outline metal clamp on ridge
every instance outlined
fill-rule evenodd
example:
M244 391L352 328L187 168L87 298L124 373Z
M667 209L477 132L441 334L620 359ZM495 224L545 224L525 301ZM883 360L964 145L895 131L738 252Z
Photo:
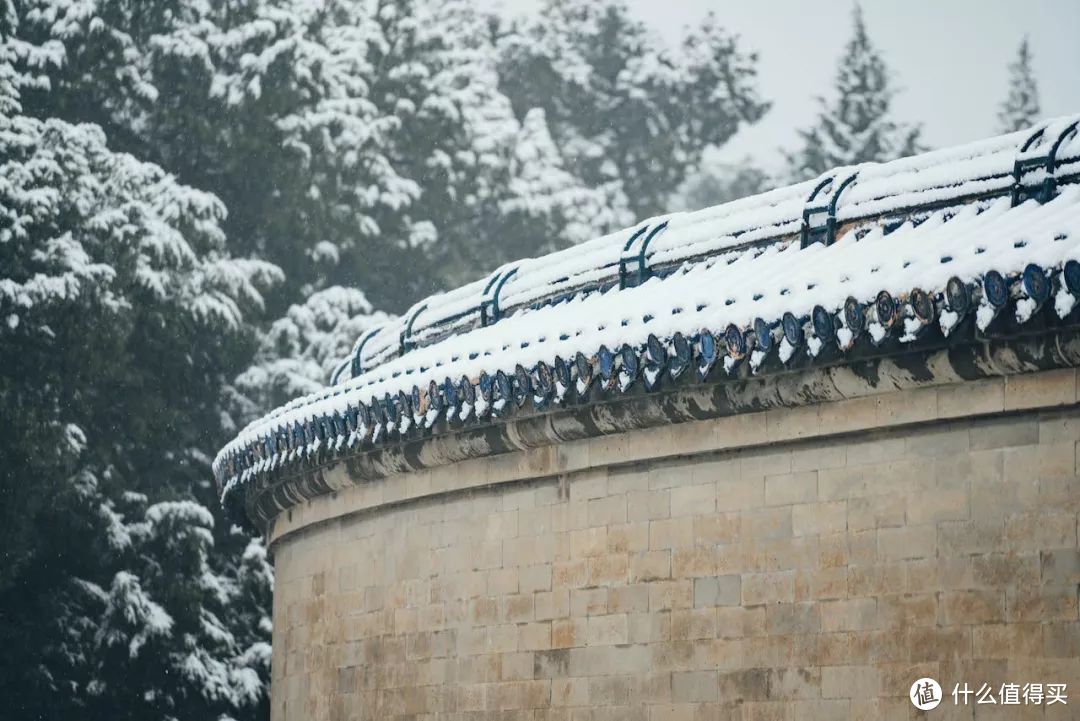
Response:
M855 182L859 172L859 168L839 170L821 180L808 197L803 212L800 242L800 247L805 248L816 242L823 242L826 246L834 243L837 228L836 209L839 198L846 189ZM814 225L815 217L825 213L825 222L820 225ZM827 198L818 198L828 188L831 192Z
M370 330L356 342L350 358L349 365L351 371L350 377L355 378L362 374L363 370L362 363L362 353L365 346L370 340L382 330L382 325ZM335 372L334 382L336 383L344 369L344 365L338 368Z
M639 285L651 276L647 263L647 253L649 245L658 234L667 228L669 222L665 220L654 227L650 230L648 225L644 225L632 234L624 246L619 261L619 288L623 289ZM628 268L630 263L637 263L636 277L632 277ZM636 242L643 237L636 251L632 250Z
M404 327L399 336L399 356L403 355L417 346L412 339L413 327L418 316L427 309L427 303L425 302L415 307L409 314Z
M1011 204L1015 207L1027 199L1034 198L1040 203L1047 203L1056 195L1057 181L1055 177L1058 161L1057 154L1064 141L1077 133L1080 120L1075 120L1066 126L1056 137L1046 153L1027 157L1022 156L1041 143L1050 125L1044 125L1030 135L1021 147L1014 163L1013 176L1013 186L1011 196ZM1024 185L1023 176L1027 173L1039 170L1046 171L1042 181L1030 189Z
M481 301L479 306L481 326L485 327L498 321L501 317L500 300L500 294L507 281L517 273L517 266L507 269L500 269L492 275L484 289Z

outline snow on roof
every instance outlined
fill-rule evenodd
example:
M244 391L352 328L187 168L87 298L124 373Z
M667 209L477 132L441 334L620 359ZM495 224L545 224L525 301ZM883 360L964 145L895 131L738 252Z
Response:
M225 496L255 479L302 463L324 463L333 456L437 432L452 424L483 423L531 402L534 411L588 394L595 385L615 394L639 383L652 389L692 368L701 380L765 367L827 352L842 354L860 343L904 345L928 334L948 336L963 323L984 331L1004 315L1024 324L1037 314L1071 315L1080 289L1080 117L1052 120L1034 129L887 163L837 169L817 179L697 212L661 216L558 253L508 264L487 278L421 301L402 317L362 337L335 377L354 376L283 406L249 425L217 455L213 470Z

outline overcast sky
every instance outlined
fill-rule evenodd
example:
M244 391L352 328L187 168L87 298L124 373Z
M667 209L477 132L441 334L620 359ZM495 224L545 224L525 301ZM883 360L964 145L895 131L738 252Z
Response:
M1013 59L1023 35L1030 36L1044 117L1080 112L1080 0L862 0L869 35L884 56L900 91L894 103L897 119L923 122L925 143L935 148L994 135L997 110L1006 93L1007 64ZM805 125L816 109L814 97L831 91L839 57L850 34L852 2L821 0L812 3L796 0L626 0L633 10L670 44L677 43L683 29L712 9L725 27L741 36L743 48L759 52L760 93L775 104L764 120L737 136L722 152L722 157L734 159L750 154L771 168L779 162L778 147L793 145L797 128ZM542 0L485 0L509 13L535 12Z

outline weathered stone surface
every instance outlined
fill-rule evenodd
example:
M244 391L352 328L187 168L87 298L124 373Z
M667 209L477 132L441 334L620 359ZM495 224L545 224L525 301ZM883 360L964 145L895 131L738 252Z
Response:
M949 691L955 683L1053 682L1080 689L1080 548L1077 536L1080 490L1075 461L1080 425L1072 371L875 395L803 409L779 409L695 423L693 433L642 431L568 444L556 454L511 454L350 486L334 471L336 495L311 499L275 522L271 537L277 573L274 613L272 719L401 719L499 721L774 719L918 719L906 696L911 681L928 674ZM929 718L1072 718L1074 703L1004 715L1002 709L951 709L951 697Z

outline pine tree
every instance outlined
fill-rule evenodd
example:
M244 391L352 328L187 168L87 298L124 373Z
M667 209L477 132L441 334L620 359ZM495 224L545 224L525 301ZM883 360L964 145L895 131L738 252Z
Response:
M1009 91L998 115L1000 132L1007 133L1030 127L1037 121L1040 115L1040 108L1037 85L1031 65L1032 59L1028 39L1026 36L1020 44L1015 61L1009 65Z
M305 302L292 305L285 315L273 322L262 337L251 366L240 375L233 384L233 410L240 423L246 423L267 410L277 407L299 396L317 391L325 387L340 360L348 356L356 340L376 325L389 319L386 314L374 310L362 291L335 286L312 294Z
M269 577L239 557L249 540L214 522L207 504L217 505L210 478L209 455L229 430L218 404L224 386L250 356L253 320L262 312L264 290L282 277L278 268L261 261L230 257L221 227L226 210L216 197L184 185L158 167L110 149L100 126L26 116L21 93L47 87L37 72L55 59L55 49L18 39L14 6L0 3L0 263L0 496L0 649L0 683L10 719L259 718L266 700L268 623L257 623L269 597ZM222 546L237 546L237 558L211 553ZM29 73L17 64L31 59Z
M758 120L769 106L756 95L755 56L744 52L711 15L684 40L677 54L664 48L650 29L631 15L623 0L548 0L536 19L497 28L500 84L521 119L534 108L543 108L553 139L564 157L563 168L606 196L606 205L617 212L611 221L616 227L664 211L671 194L696 167L706 147L723 145L743 124Z
M819 97L821 108L816 123L808 129L799 132L803 146L788 156L789 172L794 182L819 175L835 167L874 161L885 161L913 154L920 150L919 140L920 128L899 123L890 118L891 104L895 93L888 68L869 38L860 7L856 4L853 15L853 36L848 42L840 62L836 78L836 98L831 102Z
M270 299L272 312L279 314L311 292L338 284L361 287L377 306L397 310L438 287L475 277L511 258L500 238L515 237L519 248L540 252L571 242L544 220L519 211L512 222L501 216L505 202L531 208L514 177L522 126L501 90L487 21L466 0L326 0L232 0L208 4L161 0L100 0L76 5L60 0L29 0L22 35L42 47L62 48L62 58L44 66L47 83L29 97L32 114L101 125L115 147L152 161L220 198L230 210L222 224L236 253L255 255L290 269L287 280Z

